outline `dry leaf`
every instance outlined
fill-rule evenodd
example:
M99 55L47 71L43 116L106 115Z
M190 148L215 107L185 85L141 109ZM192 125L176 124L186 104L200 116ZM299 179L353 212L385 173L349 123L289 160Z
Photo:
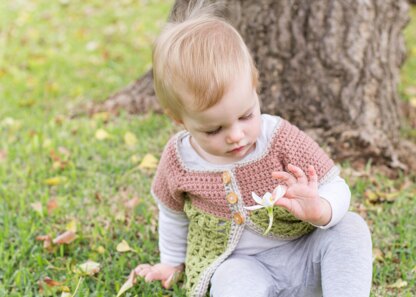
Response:
M7 152L4 150L0 150L0 162L5 161L7 157Z
M93 114L92 118L95 120L101 120L105 122L109 120L110 116L110 113L108 112L100 112Z
M402 288L407 286L408 284L407 282L401 279L397 279L399 280L396 280L396 282L392 284L387 286L389 288Z
M105 252L105 248L102 246L98 246L100 247L97 247L96 251L100 254L104 254Z
M51 287L60 286L62 285L62 283L54 280L48 277L45 277L43 280L47 285Z
M46 185L53 186L58 185L66 181L66 178L64 177L57 176L59 177L55 177L44 180L44 182Z
M133 133L129 132L126 132L124 136L124 140L127 146L130 147L134 147L137 143L138 141L136 137Z
M53 210L57 208L58 206L57 200L54 198L50 199L47 203L47 210L49 215L51 214Z
M373 253L372 251L373 257L373 261L383 262L384 260L384 255L382 251L378 248L373 248Z
M132 155L130 159L132 164L137 164L140 160L138 156L136 155Z
M158 160L152 155L150 154L146 154L143 159L139 166L139 168L144 169L153 169L157 167Z
M135 197L125 202L124 205L126 208L131 209L135 208L139 203L139 198L137 197Z
M116 297L118 297L125 293L128 290L133 287L134 283L134 279L135 275L133 274L131 274L128 279L122 286L119 291Z
M77 221L74 219L70 221L66 226L66 230L68 231L72 231L74 233L78 232L77 231Z
M67 231L62 234L56 237L53 241L54 244L68 244L75 240L76 236L76 234L72 231Z
M110 137L110 135L106 130L102 129L98 129L95 134L96 139L100 140L104 140Z
M95 262L90 260L88 260L88 261L82 264L78 265L78 266L82 272L86 274L91 276L99 272L100 270L100 263Z
M43 208L41 202L38 201L30 204L33 210L34 210L41 215L43 214Z
M122 211L120 211L115 214L115 219L118 221L125 221L126 217L124 212Z
M37 235L36 240L41 241L43 241L43 246L45 249L50 251L52 248L52 239L50 235L40 235L42 236L38 236Z
M125 252L132 251L132 250L128 244L125 240L121 240L123 241L121 242L117 245L116 250L119 252Z

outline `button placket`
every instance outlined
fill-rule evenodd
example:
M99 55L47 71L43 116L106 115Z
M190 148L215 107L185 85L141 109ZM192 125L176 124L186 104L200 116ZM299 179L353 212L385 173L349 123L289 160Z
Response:
M234 222L238 225L244 224L245 220L245 214L241 205L241 200L239 196L237 191L232 188L237 188L235 184L233 187L233 176L232 172L228 171L224 171L222 176L223 182L225 187L227 203L232 213L232 217Z

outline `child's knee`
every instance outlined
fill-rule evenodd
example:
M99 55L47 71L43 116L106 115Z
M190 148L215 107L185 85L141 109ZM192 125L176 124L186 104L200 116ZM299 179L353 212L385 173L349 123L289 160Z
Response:
M347 212L343 219L335 226L329 230L333 236L336 242L340 244L344 244L347 242L348 244L355 243L366 246L371 246L371 235L367 224L361 216L356 213L352 212Z

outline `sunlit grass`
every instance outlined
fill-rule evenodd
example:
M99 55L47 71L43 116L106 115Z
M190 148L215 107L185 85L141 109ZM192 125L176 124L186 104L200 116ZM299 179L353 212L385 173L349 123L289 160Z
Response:
M102 100L129 83L150 68L150 53L151 43L165 21L173 1L140 1L126 0L94 1L67 0L53 1L39 0L0 1L0 290L0 296L60 296L62 285L49 291L43 283L44 291L40 293L39 281L49 277L60 282L72 292L79 285L77 296L114 296L132 268L140 262L158 262L155 204L148 193L154 170L138 170L138 163L148 152L159 158L165 142L175 129L166 117L151 114L134 116L122 113L117 117L101 114L94 116L70 117L72 108L81 102ZM415 197L415 185L406 185L406 176L393 183L381 174L354 176L347 165L345 173L353 191L353 209L364 213L372 229L374 246L383 253L381 259L375 262L373 296L410 296L415 294L416 234L414 221ZM409 57L402 71L402 91L416 85L416 22L412 22L406 31L409 51ZM74 220L77 226L77 239L69 245L60 246L49 253L35 237L48 234L54 237L67 229L67 224ZM124 296L182 296L183 292L177 288L172 291L163 290L158 283L146 284L142 281ZM101 263L101 271L93 277L80 277L75 268L89 259ZM370 192L392 193L398 192L390 202L368 203ZM117 244L124 239L138 252L120 253L116 251ZM129 147L123 138L129 131L138 138L137 144ZM139 203L133 210L125 207L124 202L137 196ZM408 283L400 289L387 287L400 279ZM54 199L58 206L49 215L46 204ZM32 205L35 201L42 203L43 211L39 214ZM97 133L101 128L109 136L102 140L97 139ZM47 185L46 180L57 177L61 182L56 185ZM411 99L411 95L404 93L405 99Z

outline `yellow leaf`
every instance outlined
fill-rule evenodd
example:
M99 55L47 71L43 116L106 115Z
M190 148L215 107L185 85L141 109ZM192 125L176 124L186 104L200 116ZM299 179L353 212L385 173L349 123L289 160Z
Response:
M96 250L99 254L104 254L105 252L105 248L103 246L99 246Z
M134 283L134 274L131 274L128 279L122 286L119 291L116 297L118 297L125 293L128 290L133 287Z
M68 231L72 231L74 233L78 232L77 231L77 221L74 219L70 221L66 226L66 230Z
M100 270L100 263L95 262L90 260L88 260L88 261L82 264L78 265L81 271L82 272L86 274L91 276L99 272Z
M110 113L106 112L98 112L100 113L96 113L93 115L93 119L97 120L108 121L110 117Z
M153 169L157 167L158 160L152 155L150 154L146 154L143 159L139 166L139 168L144 169Z
M123 241L121 242L117 245L117 248L116 248L118 252L127 252L132 250L128 244L125 240L121 240Z
M133 133L129 132L126 132L124 136L124 140L125 142L128 147L134 147L137 143L138 142L136 137Z
M53 186L58 185L66 181L66 179L67 178L58 176L56 177L55 177L44 180L44 182L46 185Z
M137 157L139 156L133 155L130 159L133 164L136 164L141 160Z
M110 135L106 130L102 129L98 129L95 134L96 139L100 140L104 140L110 137Z
M384 256L382 251L378 248L373 248L373 261L383 262L384 260Z
M42 215L43 213L43 208L41 202L37 201L39 202L35 202L30 204L33 210L34 210L38 213Z
M407 282L401 279L397 279L399 280L396 280L396 282L392 284L387 286L389 288L402 288L407 286L408 284Z

